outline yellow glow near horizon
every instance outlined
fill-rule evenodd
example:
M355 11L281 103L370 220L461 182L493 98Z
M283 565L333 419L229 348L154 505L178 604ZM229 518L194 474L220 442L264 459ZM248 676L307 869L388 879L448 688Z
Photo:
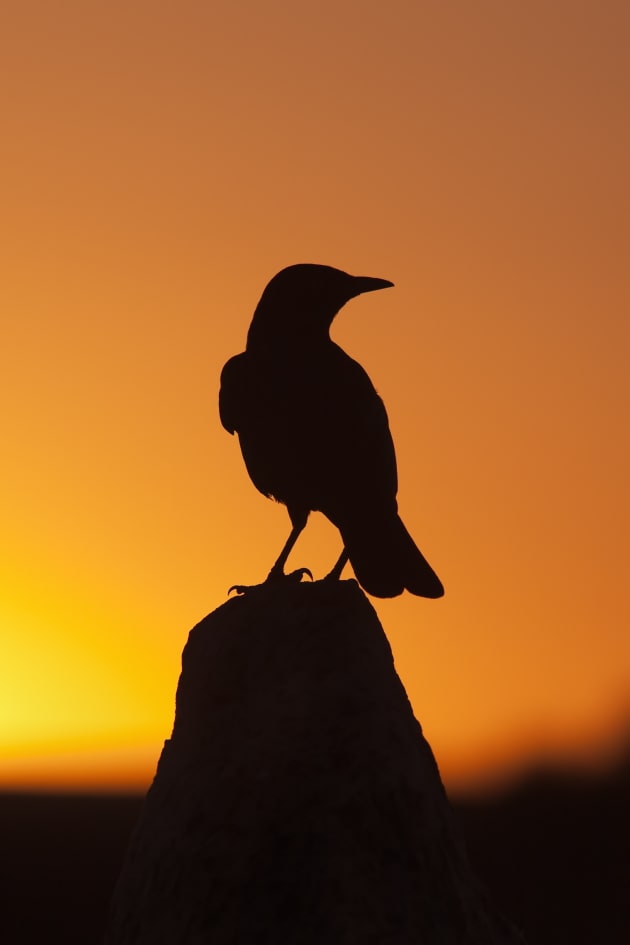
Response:
M594 755L630 721L630 608L626 591L630 516L628 249L630 130L628 122L630 7L615 0L516 4L324 3L308 11L277 0L263 6L197 2L93 5L71 0L61 8L36 0L8 11L2 37L7 94L1 191L6 242L2 252L0 382L4 409L0 452L0 633L0 784L148 784L161 743L170 732L181 650L190 627L222 602L230 584L261 580L287 534L287 512L258 496L247 477L236 442L220 428L215 397L222 364L243 347L250 316L267 279L286 264L309 260L392 280L397 288L349 303L332 327L335 339L366 367L386 403L398 454L401 516L446 584L446 598L434 604L407 597L375 604L394 650L396 665L440 764L451 779L474 779L544 753ZM323 575L340 548L334 529L314 515L291 560Z

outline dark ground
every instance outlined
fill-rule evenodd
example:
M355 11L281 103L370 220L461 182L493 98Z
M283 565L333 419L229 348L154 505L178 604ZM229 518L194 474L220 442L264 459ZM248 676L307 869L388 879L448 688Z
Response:
M630 940L630 756L615 772L602 779L539 775L498 797L452 801L474 867L500 909L525 931L529 945L626 945ZM13 945L60 942L66 945L100 945L108 904L125 849L142 803L141 797L56 796L0 794L0 939Z

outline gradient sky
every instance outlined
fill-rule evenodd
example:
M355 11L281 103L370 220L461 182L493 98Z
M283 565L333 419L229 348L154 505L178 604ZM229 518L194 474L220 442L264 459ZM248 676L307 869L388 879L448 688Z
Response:
M263 579L289 531L287 511L259 496L247 477L236 441L220 428L216 400L220 368L244 343L251 314L268 278L289 263L319 262L394 281L396 288L352 301L333 325L333 337L365 366L386 403L398 454L401 515L447 587L439 603L409 597L374 602L393 647L397 667L448 784L466 783L541 758L605 755L630 723L628 362L630 210L630 8L625 0L555 0L452 2L190 2L22 0L3 4L0 27L3 99L0 383L4 408L1 441L0 785L146 786L171 725L181 650L192 625L224 601L229 585ZM340 552L337 532L314 515L290 560L323 575Z

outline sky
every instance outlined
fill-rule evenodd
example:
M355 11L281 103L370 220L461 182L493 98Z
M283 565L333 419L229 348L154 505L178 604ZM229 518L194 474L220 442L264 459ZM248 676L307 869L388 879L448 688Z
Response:
M243 348L252 312L269 277L289 263L316 262L392 281L395 288L351 301L333 323L333 339L364 365L387 406L398 458L400 515L447 587L440 602L405 596L374 603L393 649L396 666L448 786L471 786L544 761L591 763L607 759L630 733L629 477L628 408L630 157L630 7L621 0L328 2L193 2L8 0L0 24L3 101L0 391L4 407L0 451L0 787L125 789L149 786L163 740L170 735L181 651L192 626L225 600L231 584L262 581L289 532L287 511L258 494L246 475L237 442L219 425L217 395L221 365ZM339 555L339 534L315 514L289 560L321 577Z

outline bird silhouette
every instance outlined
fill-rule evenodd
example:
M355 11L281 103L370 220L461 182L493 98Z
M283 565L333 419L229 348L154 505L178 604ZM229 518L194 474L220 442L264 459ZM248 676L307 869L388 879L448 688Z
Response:
M395 597L404 591L432 599L444 595L442 584L411 538L397 512L397 471L395 453L385 408L366 371L329 338L332 320L345 303L360 294L393 286L388 280L353 276L332 267L301 263L281 270L267 285L254 312L244 352L230 359L222 369L219 399L220 420L227 431L238 434L242 454L252 482L261 493L286 505L292 525L291 533L268 576L266 582L311 574L305 567L285 576L285 563L311 511L320 511L340 530L344 550L327 578L338 579L348 559L360 584L373 597ZM238 593L248 589L237 584Z

